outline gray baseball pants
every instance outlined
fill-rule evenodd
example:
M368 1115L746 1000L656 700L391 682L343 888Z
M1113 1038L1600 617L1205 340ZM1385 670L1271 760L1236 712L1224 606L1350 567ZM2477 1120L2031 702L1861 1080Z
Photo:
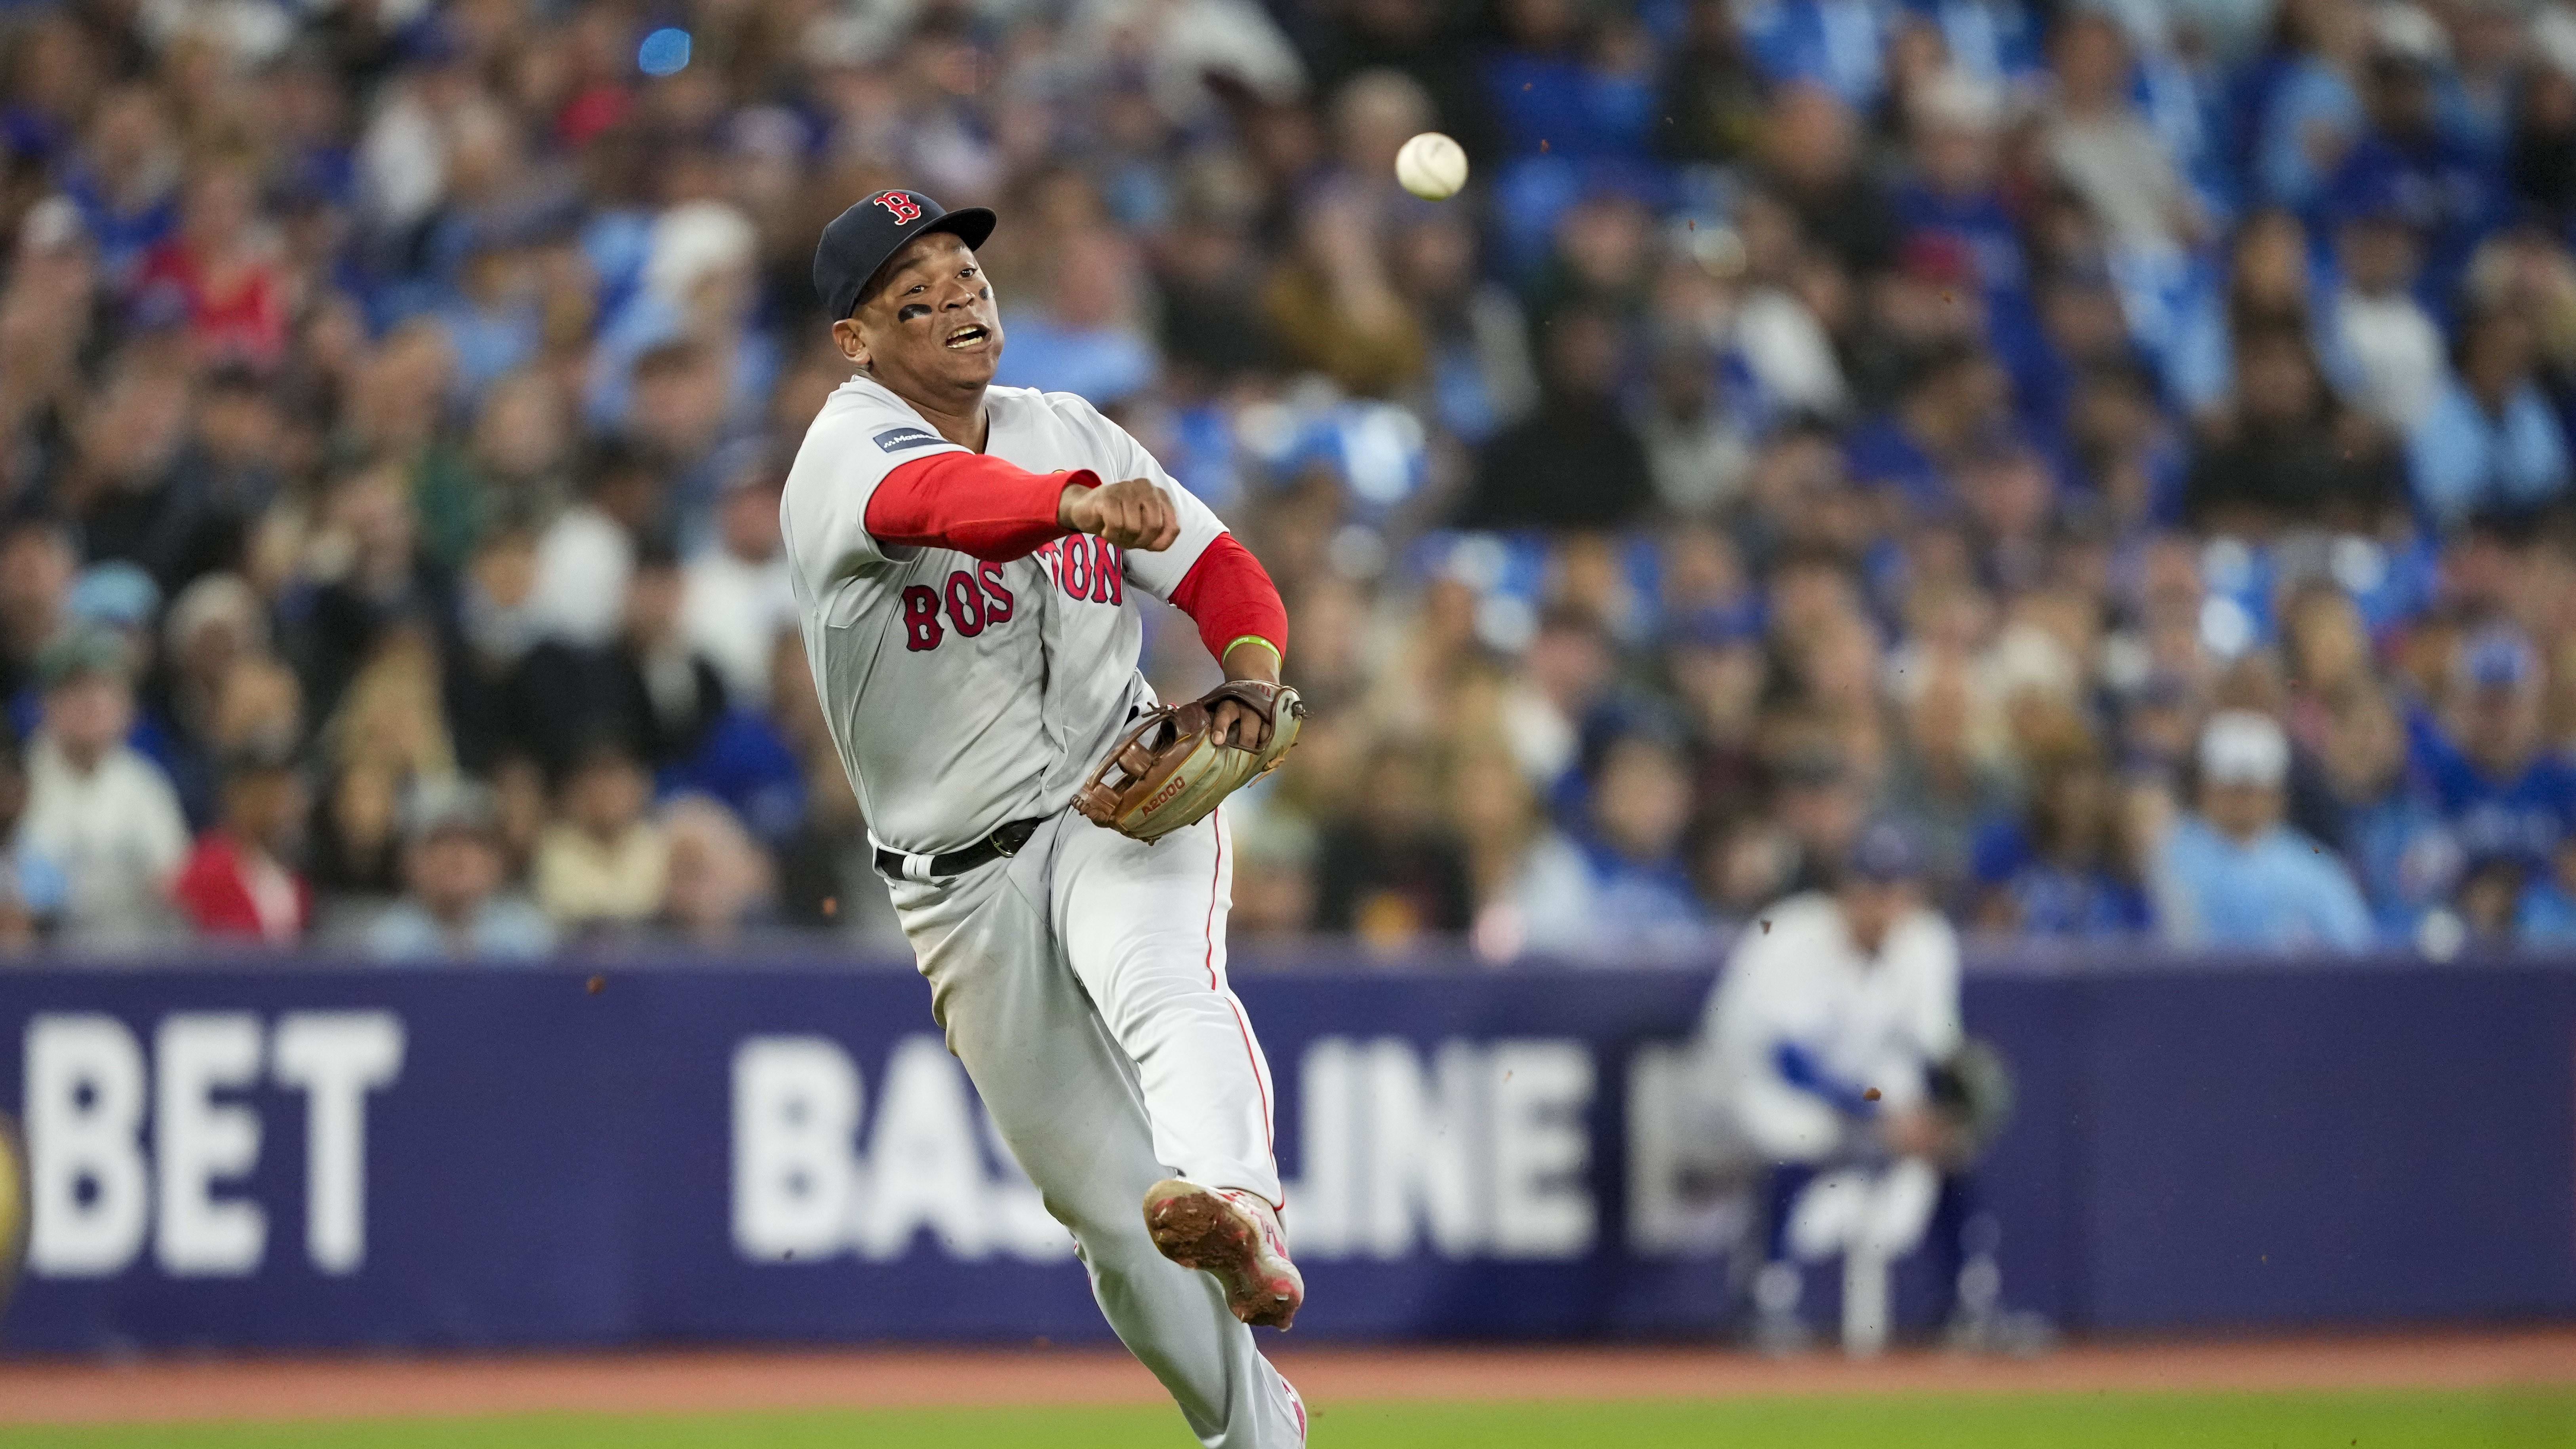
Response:
M1303 1410L1208 1274L1179 1267L1160 1255L1143 1224L1142 1198L1152 1183L1169 1175L1279 1200L1268 1067L1225 974L1224 930L1231 892L1232 851L1221 813L1149 847L1065 812L1041 827L1017 855L944 880L890 882L894 905L934 993L934 1011L1004 1140L1056 1219L1072 1231L1101 1309L1125 1345L1163 1382L1206 1449L1295 1449L1305 1443Z

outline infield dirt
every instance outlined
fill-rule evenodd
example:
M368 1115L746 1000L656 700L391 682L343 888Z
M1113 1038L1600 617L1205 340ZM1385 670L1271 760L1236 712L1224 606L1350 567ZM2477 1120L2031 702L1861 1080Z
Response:
M547 1412L654 1413L1160 1402L1161 1390L1130 1357L1111 1349L913 1348L766 1352L668 1350L583 1354L0 1361L0 1424L450 1416ZM1858 1363L1823 1354L1774 1360L1715 1349L1660 1347L1275 1348L1273 1357L1312 1402L1653 1399L1938 1393L2271 1392L2365 1388L2477 1389L2576 1385L2576 1326L2516 1331L2072 1346L2034 1359L1976 1358L1916 1351Z

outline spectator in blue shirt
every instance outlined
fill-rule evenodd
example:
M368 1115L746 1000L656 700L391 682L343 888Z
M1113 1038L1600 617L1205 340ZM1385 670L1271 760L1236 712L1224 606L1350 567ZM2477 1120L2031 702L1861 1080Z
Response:
M94 107L78 155L64 173L63 190L80 209L84 226L95 246L100 270L121 291L131 280L145 253L176 229L181 158L168 110L151 86L136 84L116 88Z
M2323 287L2301 223L2287 210L2269 209L2245 218L2228 244L2222 265L2205 274L2197 291L2178 304L2179 316L2158 360L2165 387L2182 412L2195 418L2214 415L2229 406L2236 384L2234 353L2239 334L2275 328L2309 332L2312 319L2330 315L2332 294Z
M2518 311L2497 306L2468 318L2457 341L2457 371L2444 375L2427 411L2408 436L2408 449L2414 496L2421 515L2438 526L2454 526L2483 511L2529 512L2552 502L2567 490L2569 463L2561 422L2534 378L2535 342L2531 320Z
M2414 940L2427 912L2440 907L2461 875L2462 856L2437 807L2407 770L2405 730L2400 712L2385 690L2373 683L2354 689L2330 705L2320 758L2326 783L2343 821L2334 842L2350 863L2384 939L2397 943Z
M1986 342L2023 391L2044 387L2055 364L2040 323L2019 224L2005 203L1999 180L1999 131L2003 118L2002 99L1995 89L1952 71L1932 78L1910 99L1912 182L1896 193L1895 208L1902 247L1945 246L1963 256L1987 312Z
M2340 859L2282 821L2289 752L2285 734L2272 718L2252 711L2230 710L2214 714L2204 728L2199 745L2200 811L2175 824L2160 848L2154 886L2162 934L2175 946L2283 951L2356 951L2368 948L2374 935L2368 909Z
M2328 197L2383 194L2399 198L2426 252L2422 296L2439 313L2477 244L2502 218L2504 189L2501 167L2469 144L2445 132L2440 120L2437 88L2444 57L2439 32L2399 23L2383 25L2368 62L2365 101L2370 125L2335 169Z
M1599 940L1624 945L1687 946L1700 940L1707 918L1694 896L1680 849L1691 805L1688 777L1675 750L1652 733L1636 730L1608 744L1592 777L1589 826L1581 846L1590 869L1593 917Z
M2460 655L2454 692L2458 705L2449 724L2419 709L2409 721L2409 751L2463 849L2473 857L2517 856L2535 869L2550 859L2576 813L2576 770L2544 751L2539 661L2528 640L2511 625L2496 625L2470 638Z
M1907 378L1896 407L1851 429L1844 441L1844 465L1855 483L1887 491L1912 511L1936 517L1956 504L1959 468L2010 438L2005 380L1986 354L1965 344L1951 344L1909 360Z
M2302 211L2315 202L2338 162L2365 123L2361 99L2348 74L2367 42L2355 5L2318 5L2286 8L2280 17L2284 43L2256 72L2247 125L2251 137L2250 182L2257 200Z
M368 955L390 963L467 962L532 962L552 952L556 939L552 923L530 900L503 892L505 869L500 850L498 808L490 788L471 781L436 781L417 787L405 806L407 896L375 919L365 934Z
M2147 899L2135 882L2134 853L2125 846L2119 785L2089 746L2058 749L2033 762L2026 808L2017 817L1997 817L1982 830L1974 848L1976 925L2000 933L2056 938L2099 938L2142 934L2152 922Z

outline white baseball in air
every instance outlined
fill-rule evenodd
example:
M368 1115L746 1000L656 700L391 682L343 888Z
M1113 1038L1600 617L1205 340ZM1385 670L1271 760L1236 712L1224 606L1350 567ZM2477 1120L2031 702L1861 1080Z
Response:
M1468 175L1468 157L1458 142L1441 132L1424 132L1411 137L1400 149L1395 160L1395 172L1400 185L1414 196L1428 200L1444 200L1462 190Z

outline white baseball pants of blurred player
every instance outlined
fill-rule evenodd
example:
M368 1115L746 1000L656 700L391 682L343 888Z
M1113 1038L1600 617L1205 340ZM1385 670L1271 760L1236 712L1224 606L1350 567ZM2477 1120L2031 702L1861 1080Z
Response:
M1162 1381L1207 1449L1292 1449L1305 1443L1302 1406L1232 1314L1214 1277L1167 1261L1152 1243L1141 1208L1148 1187L1169 1175L1279 1200L1268 1067L1225 973L1232 853L1221 813L1149 846L1065 813L1040 828L1016 856L932 883L891 881L892 900L934 994L934 1011L1003 1138L1055 1217L1072 1231L1104 1314L1127 1347Z

